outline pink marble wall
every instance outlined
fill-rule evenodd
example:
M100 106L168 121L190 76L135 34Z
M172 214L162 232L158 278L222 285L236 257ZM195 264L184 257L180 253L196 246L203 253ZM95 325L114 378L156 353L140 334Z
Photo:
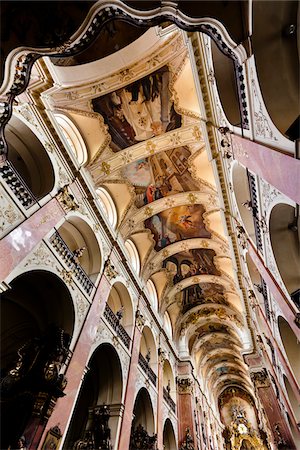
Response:
M82 329L67 370L66 375L68 382L65 392L66 396L58 400L52 415L49 420L41 441L39 448L41 448L42 444L49 429L58 424L63 434L65 430L75 404L78 392L84 372L86 366L88 362L89 353L97 332L99 319L103 314L106 302L111 288L110 284L105 275L103 274L95 294L93 301Z
M132 346L132 351L126 389L124 405L124 412L121 425L121 429L118 449L129 449L131 430L133 409L136 395L136 381L138 370L138 359L139 355L141 338L142 334L138 327L135 326L133 341Z
M0 245L0 279L4 281L12 271L32 250L57 223L64 217L65 213L58 201L54 198L21 224L17 227L1 240Z
M277 150L273 149L236 135L232 135L232 146L234 157L240 163L278 189L278 190L297 203L300 203L300 160L298 160L289 155L282 153Z
M163 396L163 362L159 361L158 372L158 389L157 410L157 446L158 450L163 449Z

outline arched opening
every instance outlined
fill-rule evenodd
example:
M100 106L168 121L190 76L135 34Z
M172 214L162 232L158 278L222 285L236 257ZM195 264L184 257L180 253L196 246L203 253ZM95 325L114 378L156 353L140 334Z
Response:
M155 311L159 310L158 309L158 297L156 288L152 280L150 278L147 282L146 287L149 297L149 299Z
M163 445L164 450L175 450L177 449L176 444L176 440L174 431L173 426L169 418L165 422L163 433Z
M165 312L164 317L164 327L166 331L166 332L171 340L172 340L173 334L172 325L170 317L168 313L169 312Z
M134 243L129 239L125 242L125 247L127 251L129 258L133 268L137 275L139 275L140 269L140 259L138 251Z
M298 307L300 308L299 292L300 288L300 223L295 208L290 205L279 203L272 210L269 224L271 243L277 266L283 281L288 291L295 300L298 300Z
M153 408L150 396L148 392L145 388L141 388L137 395L135 402L133 413L133 418L132 423L130 445L129 450L136 450L145 448L154 449L154 444L156 440L154 418Z
M28 188L35 198L39 200L49 193L53 189L55 180L54 173L51 161L45 149L39 140L29 127L16 117L12 116L9 123L6 128L5 133L8 145L8 160L10 165L5 164L1 169L1 174L8 184L10 178L8 173L9 169L21 177L10 186L13 191L26 208L32 205L25 202L26 196L25 192Z
M288 396L291 406L291 408L294 414L296 420L296 424L300 422L300 406L298 401L297 400L293 390L289 382L288 378L284 375L283 378L285 386Z
M169 361L165 359L163 367L163 395L164 399L175 414L176 407L175 405L176 397L176 387L175 380L172 368Z
M278 326L283 345L290 365L293 372L294 376L300 386L300 357L299 359L300 349L299 342L296 336L287 321L280 315L278 318Z
M157 349L155 340L152 332L149 327L145 326L143 329L140 346L139 364L152 381L154 385L156 385L157 371L158 358L157 357Z
M64 446L64 448L89 448L82 445L93 442L93 448L109 448L103 446L109 443L113 446L116 442L118 429L120 421L122 396L123 391L121 362L115 349L109 344L104 343L97 348L91 358L88 366L89 370L85 377L77 402Z
M23 434L28 445L34 438L37 442L50 414L48 410L52 396L56 399L63 395L64 379L62 372L68 353L73 332L75 316L71 295L65 284L54 274L43 271L33 271L22 274L11 282L11 289L2 294L1 305L1 448L16 447L18 438Z
M226 116L229 122L234 126L240 126L241 122L241 117L236 82L236 78L235 67L233 61L221 52L212 39L211 41L211 45L214 69L218 92Z
M83 165L87 162L88 158L88 154L86 146L84 141L77 127L69 117L64 114L56 113L54 115L59 125L60 131L68 146L75 157L79 165Z
M93 230L84 220L76 216L70 216L59 228L57 233L52 236L51 240L56 249L67 263L69 265L75 268L75 277L78 272L78 279L84 282L85 278L84 275L86 275L92 283L95 282L99 274L101 267L101 253L99 245Z
M127 340L129 343L132 336L134 319L134 315L132 301L130 296L125 286L120 282L116 282L111 289L107 302L104 315L111 325L119 335L122 340L124 339L124 343L128 346L130 346L126 344ZM129 336L125 342L126 336Z
M232 176L232 180L234 192L235 197L238 210L244 227L252 241L255 242L255 232L252 211L242 204L251 201L251 194L250 194L248 177L246 168L237 163L233 166Z
M113 229L115 229L117 225L118 221L118 215L116 207L112 198L108 191L103 187L99 187L96 192L97 192L98 196L99 202L105 214L105 215Z

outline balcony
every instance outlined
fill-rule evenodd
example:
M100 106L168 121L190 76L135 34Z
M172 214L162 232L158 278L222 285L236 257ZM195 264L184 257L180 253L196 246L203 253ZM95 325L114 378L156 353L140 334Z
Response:
M32 205L36 203L37 201L35 197L28 187L25 182L14 167L10 161L6 161L2 167L0 167L0 174L2 178L20 202L25 209L29 209Z
M51 236L50 240L51 244L63 260L73 273L75 277L78 281L86 293L90 295L93 289L94 285L84 270L76 259L73 253L57 231Z
M252 211L254 226L256 241L257 247L262 253L263 251L263 245L261 228L261 224L258 215L258 200L256 188L256 183L255 176L249 172L248 173L248 180L249 186L250 196L252 207Z
M164 386L163 391L163 397L166 402L168 405L172 410L175 414L175 410L176 408L174 400L172 399L167 389Z
M120 321L116 316L107 303L106 303L104 312L104 316L111 326L115 331L122 341L127 348L129 349L131 340L130 337L124 328L120 323Z
M141 367L146 374L149 378L155 387L156 385L156 381L157 377L149 365L148 361L144 358L144 357L140 352L138 362Z

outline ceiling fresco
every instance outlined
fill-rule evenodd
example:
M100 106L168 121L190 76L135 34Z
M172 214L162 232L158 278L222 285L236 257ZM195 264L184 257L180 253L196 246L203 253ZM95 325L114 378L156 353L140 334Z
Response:
M172 149L147 158L144 158L126 166L123 170L123 176L129 180L134 185L136 196L135 204L138 208L157 200L181 192L197 190L198 185L191 175L188 169L188 160L191 155L191 151L185 146Z
M145 221L145 227L149 229L153 234L155 242L155 250L158 251L172 243L183 240L196 237L205 238L211 238L211 233L206 228L204 222L203 215L205 211L203 205L199 205L185 205L167 209L160 213L150 218Z
M101 61L81 60L80 72L76 72L76 87L68 85L68 67L55 66L57 79L62 76L62 85L53 87L50 94L53 104L62 113L70 114L76 110L76 120L82 131L90 124L84 139L94 147L88 149L88 161L84 168L98 193L102 188L109 195L117 217L115 231L119 239L130 240L139 258L140 278L144 286L150 280L156 290L159 314L169 313L174 339L183 341L205 383L215 361L214 380L220 386L229 386L241 378L244 363L240 353L245 323L238 284L232 263L222 197L212 148L204 124L208 120L203 105L203 99L199 100L199 84L198 69L190 58L186 35L174 27L148 29L139 35L132 31L128 46L113 47L101 66ZM117 24L114 45L118 45L119 28ZM90 80L87 76L89 67L93 76Z
M179 114L175 112L173 101L170 98L169 86L170 72L166 66L149 75L130 84L123 88L98 98L94 99L92 103L94 111L100 113L108 127L112 140L111 147L115 152L120 150L177 128L181 127L181 118ZM130 71L128 75L130 79Z

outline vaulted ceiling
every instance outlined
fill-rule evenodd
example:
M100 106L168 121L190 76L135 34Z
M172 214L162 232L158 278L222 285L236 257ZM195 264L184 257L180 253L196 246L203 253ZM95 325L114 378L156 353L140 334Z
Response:
M115 228L120 237L137 251L140 269L139 274L145 285L155 286L161 315L168 314L172 322L173 337L185 355L191 354L204 388L218 392L231 381L251 389L247 371L241 355L245 350L246 323L243 316L244 305L234 278L231 255L221 214L222 202L217 189L218 181L214 172L209 144L203 133L203 114L192 62L185 34L175 26L166 23L161 26L150 28L138 36L132 35L132 41L104 58L94 58L82 66L73 60L66 63L47 60L47 64L56 85L43 94L53 113L53 120L59 116L58 127L64 117L76 126L85 142L88 154L83 169L90 179L104 206L108 197L115 210ZM106 211L110 217L108 205Z

